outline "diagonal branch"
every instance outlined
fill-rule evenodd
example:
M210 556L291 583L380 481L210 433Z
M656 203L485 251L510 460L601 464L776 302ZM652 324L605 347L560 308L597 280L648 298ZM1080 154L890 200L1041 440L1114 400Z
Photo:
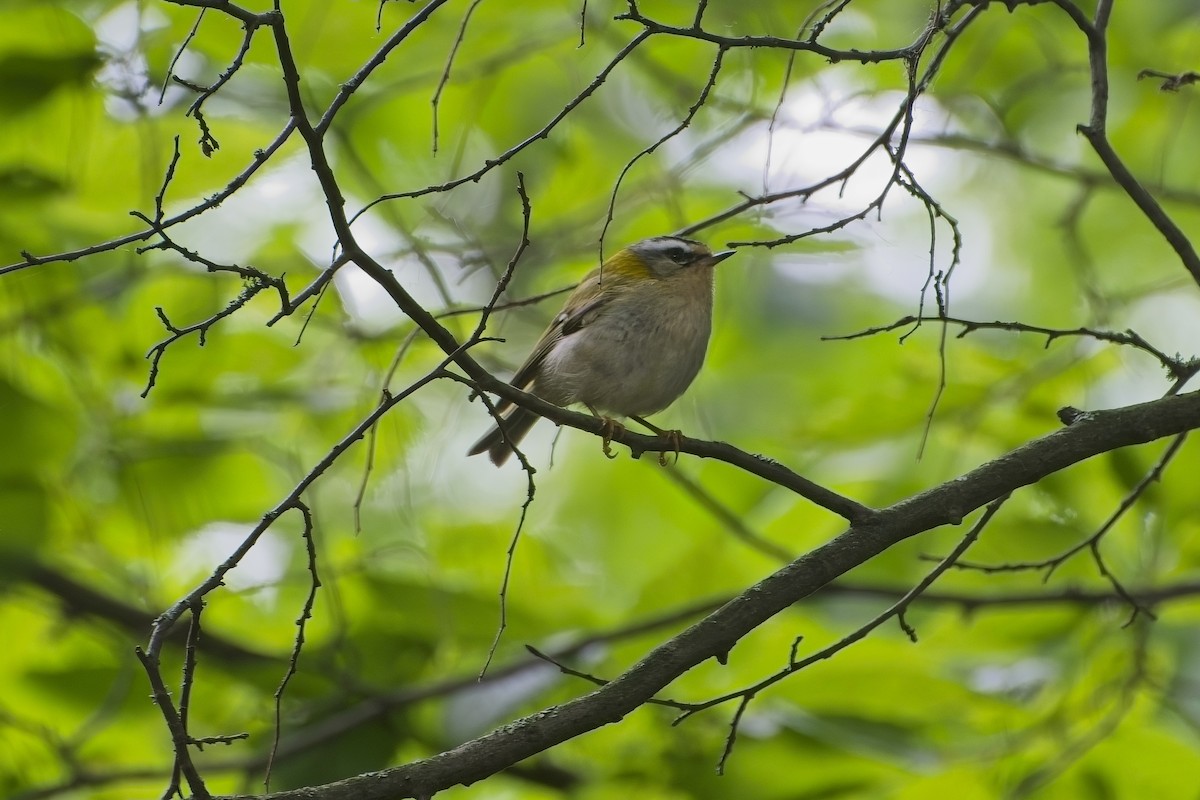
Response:
M477 182L485 175L497 167L507 162L538 141L547 139L552 131L556 127L581 104L597 91L621 62L650 37L650 33L643 31L628 42L580 93L573 98L548 122L539 130L497 156L486 160L482 166L472 172L441 184L430 185L414 190L385 194L368 203L351 218L352 222L375 206L383 202L405 198L415 198L431 194L446 192L469 182Z
M440 376L470 385L474 389L498 395L508 401L533 411L557 424L583 430L629 447L633 457L638 458L644 453L678 452L722 461L792 491L819 506L835 513L849 521L863 521L875 514L872 509L802 476L780 463L764 455L749 453L727 443L682 437L668 441L657 435L645 435L625 430L615 431L607 430L602 419L586 414L558 407L534 395L521 391L487 373L472 358L456 358L458 365L469 372L475 372L471 381L450 372L443 372Z
M1107 30L1112 8L1112 0L1099 0L1093 21L1085 20L1074 5L1066 0L1058 0L1057 4L1069 14L1087 38L1092 88L1092 106L1089 123L1077 126L1078 132L1086 138L1110 174L1174 250L1195 281L1200 285L1200 258L1190 240L1149 191L1139 182L1116 152L1108 138L1107 125L1109 91Z
M1080 415L1072 424L1033 441L966 474L884 509L756 584L713 613L655 649L614 680L587 695L518 720L491 733L430 758L322 786L270 795L273 800L327 800L352 796L364 798L428 797L453 785L474 783L552 746L623 718L688 670L712 657L730 652L739 639L787 607L898 542L945 524L958 524L965 515L1012 492L1098 454L1167 437L1200 427L1200 393L1194 392L1132 406Z
M143 230L121 236L105 242L74 250L60 252L39 257L27 251L21 251L22 261L0 267L0 276L32 267L56 262L71 262L100 253L113 251L129 244L149 239L165 230L202 214L218 206L246 184L259 170L284 144L295 130L295 121L288 121L267 147L254 152L252 162L237 175L223 188L200 203Z

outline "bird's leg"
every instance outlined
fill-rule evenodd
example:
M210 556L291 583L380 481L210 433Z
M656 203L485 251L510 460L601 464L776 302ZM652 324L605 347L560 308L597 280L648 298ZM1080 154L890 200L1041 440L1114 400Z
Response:
M603 428L602 437L602 449L605 456L610 459L616 458L616 454L612 452L610 445L613 437L618 434L624 432L624 427L621 423L614 419L605 415L600 414L592 405L584 404L593 415L602 421Z
M682 442L682 432L679 430L665 430L660 428L641 417L631 414L631 418L655 433L666 441L675 455L675 463L677 463L679 458ZM661 466L667 466L667 449L659 452L658 460Z

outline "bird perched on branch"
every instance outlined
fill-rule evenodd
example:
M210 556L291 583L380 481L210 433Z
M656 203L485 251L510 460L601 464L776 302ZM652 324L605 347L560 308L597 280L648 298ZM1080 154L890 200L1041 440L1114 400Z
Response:
M715 265L734 254L732 250L715 253L700 242L671 235L641 240L617 252L582 280L511 380L511 384L560 407L580 403L605 422L604 453L610 457L609 439L621 426L611 416L630 417L679 445L679 431L663 431L641 418L665 409L688 388L702 365L710 336ZM495 405L504 429L496 425L469 450L471 455L487 452L494 463L501 466L539 418L538 414L502 400Z

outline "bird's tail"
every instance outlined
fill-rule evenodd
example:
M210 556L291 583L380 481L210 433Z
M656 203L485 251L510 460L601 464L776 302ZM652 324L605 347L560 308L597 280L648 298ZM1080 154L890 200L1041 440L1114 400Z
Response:
M469 456L487 452L492 462L498 466L502 465L512 453L514 448L520 443L539 418L537 414L519 407L514 407L511 413L502 418L504 429L502 434L500 427L495 426L476 442L469 451Z

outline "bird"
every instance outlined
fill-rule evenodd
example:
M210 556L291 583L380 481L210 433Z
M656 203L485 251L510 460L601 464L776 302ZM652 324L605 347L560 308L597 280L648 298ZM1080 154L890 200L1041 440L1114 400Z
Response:
M616 430L623 427L614 417L629 417L674 442L677 458L680 432L662 430L643 419L666 408L689 387L703 364L711 332L715 266L735 253L731 250L715 252L699 241L670 235L644 239L621 249L588 274L574 290L509 383L562 408L579 403L605 422L604 454L612 458L608 443ZM502 399L496 402L494 415L499 421L470 448L469 456L487 452L494 465L502 466L539 418L537 414ZM659 461L665 465L665 451Z

